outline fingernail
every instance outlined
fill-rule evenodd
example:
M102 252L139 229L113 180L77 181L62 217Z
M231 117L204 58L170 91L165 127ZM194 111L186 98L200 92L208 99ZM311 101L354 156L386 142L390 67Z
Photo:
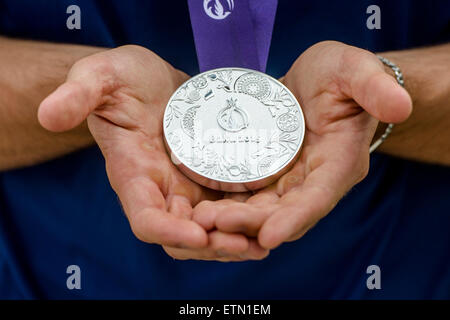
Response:
M222 250L218 250L217 249L216 254L221 257L225 257L228 256L228 253Z
M236 228L236 232L239 233L246 234L248 232L248 228L245 226L240 226Z
M239 254L239 256L238 254L239 258L246 260L249 259L247 255L248 254Z
M181 243L177 243L173 245L173 247L181 249L188 249L189 247Z

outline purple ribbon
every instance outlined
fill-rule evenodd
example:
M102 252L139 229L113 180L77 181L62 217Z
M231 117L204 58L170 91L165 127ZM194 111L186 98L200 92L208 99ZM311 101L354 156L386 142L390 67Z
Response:
M220 67L242 67L265 72L278 0L188 0L191 21L200 69L201 72Z

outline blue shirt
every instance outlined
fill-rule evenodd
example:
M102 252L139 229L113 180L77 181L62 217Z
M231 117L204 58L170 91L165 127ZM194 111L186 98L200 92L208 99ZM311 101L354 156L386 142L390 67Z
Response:
M382 155L372 155L369 175L346 196L333 211L300 240L285 244L272 251L268 258L259 262L226 263L195 261L176 261L166 255L160 246L143 243L135 238L106 177L103 158L97 147L92 147L37 166L0 173L0 298L17 299L48 298L69 299L73 298L178 299L219 298L330 298L335 299L450 298L450 168L417 163ZM0 34L14 37L112 47L132 43L147 47L175 66L192 75L199 72L186 1L144 1L44 0L24 1L0 0ZM448 1L336 1L280 1L276 18L267 72L276 77L283 75L298 56L317 41L333 39L374 51L393 50L433 44L450 40L450 6ZM66 25L66 8L73 3L81 8L82 30L67 30ZM377 3L381 9L381 30L369 30L366 26L366 7ZM66 267L77 264L81 269L81 290L69 290L66 286ZM374 264L381 268L381 290L367 290L367 267Z

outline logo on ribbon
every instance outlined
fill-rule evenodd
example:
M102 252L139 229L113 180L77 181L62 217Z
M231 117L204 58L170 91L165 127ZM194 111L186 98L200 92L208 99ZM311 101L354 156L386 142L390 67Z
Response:
M234 0L204 0L203 5L205 13L210 17L216 20L221 20L225 19L228 15L230 15L232 11L234 8Z

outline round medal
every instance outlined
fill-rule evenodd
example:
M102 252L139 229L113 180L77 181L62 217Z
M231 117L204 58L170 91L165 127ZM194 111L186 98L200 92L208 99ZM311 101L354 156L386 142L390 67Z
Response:
M261 72L240 68L221 68L202 73L190 79L178 88L169 101L165 111L163 123L165 143L173 161L184 174L201 185L218 190L236 192L260 189L273 182L288 170L297 158L302 144L305 128L303 113L298 102L290 91L279 81Z

